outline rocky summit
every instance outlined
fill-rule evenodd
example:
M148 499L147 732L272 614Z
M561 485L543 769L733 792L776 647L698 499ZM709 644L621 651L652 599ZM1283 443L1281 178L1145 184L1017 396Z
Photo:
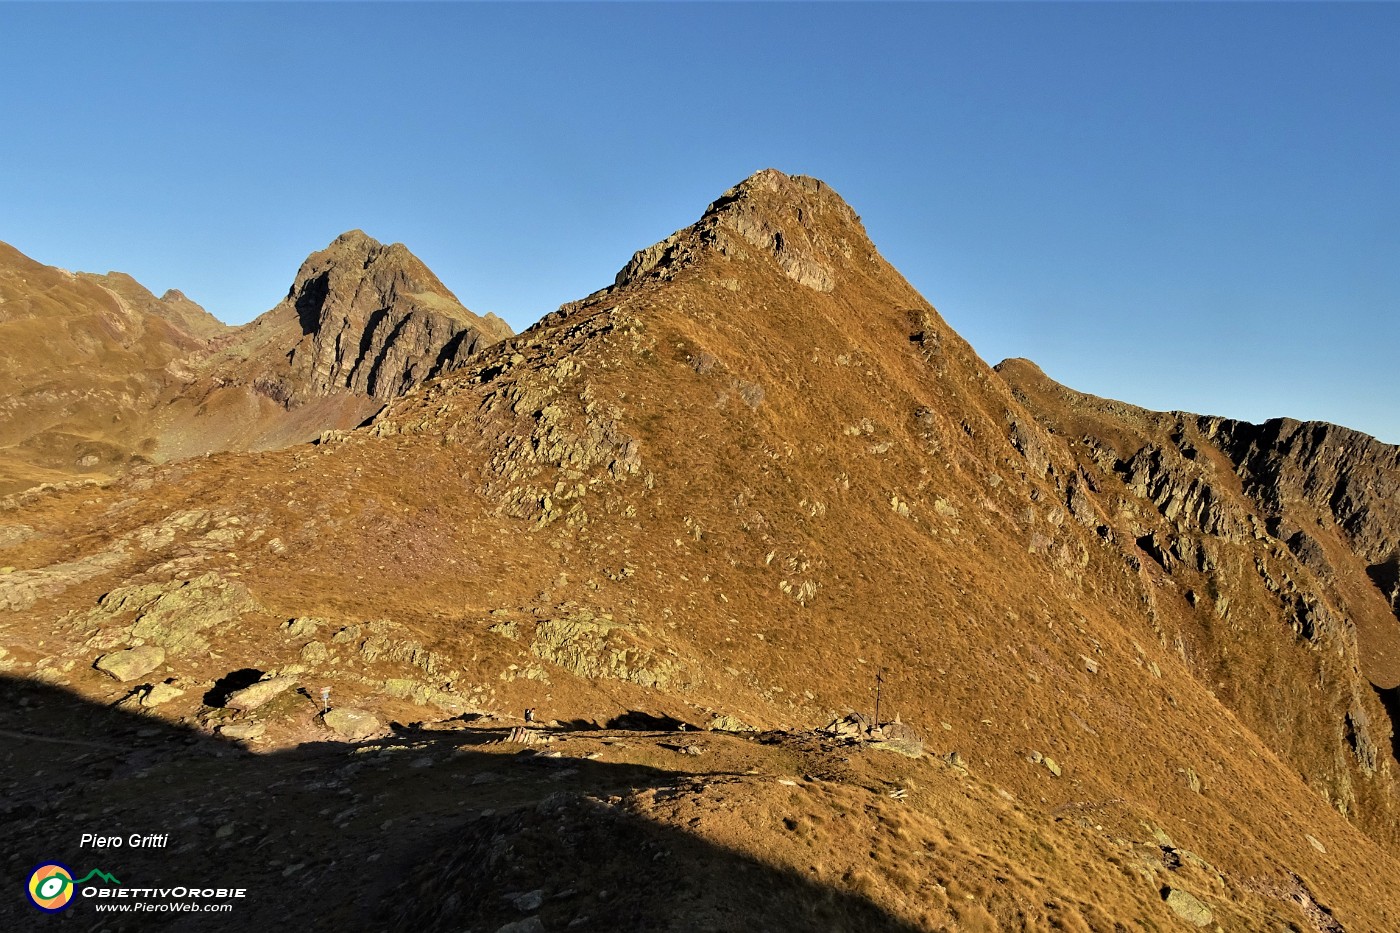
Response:
M73 848L80 818L170 834L171 852L122 852L122 870L142 883L187 876L248 889L230 914L168 917L169 929L241 929L250 924L362 930L1095 930L1400 931L1397 554L1400 550L1400 452L1340 426L1147 411L1061 387L1025 360L988 367L875 249L854 210L823 182L766 169L724 193L690 226L635 254L608 286L558 309L518 336L466 311L407 250L348 233L304 263L285 301L251 325L196 346L191 376L164 407L152 455L90 482L30 485L0 506L0 650L5 832L12 875Z
M401 244L385 246L357 230L339 236L326 250L313 254L302 266L284 304L294 309L303 334L290 353L292 375L287 391L290 398L300 392L323 395L346 390L387 402L415 385L456 366L482 347L512 334L507 325L493 314L481 319L467 311L427 268Z

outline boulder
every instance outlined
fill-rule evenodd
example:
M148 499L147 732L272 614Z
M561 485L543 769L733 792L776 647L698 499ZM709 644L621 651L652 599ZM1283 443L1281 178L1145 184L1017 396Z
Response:
M244 722L240 723L230 723L219 727L217 731L221 737L237 740L246 740L259 737L264 734L266 728L265 724L256 722Z
M1165 889L1164 898L1167 904L1176 914L1189 923L1199 927L1206 926L1214 920L1213 915L1209 908L1200 900L1184 890L1170 887Z
M545 897L544 889L537 889L526 893L506 895L515 908L523 912L532 912L538 910L543 904Z
M151 686L140 699L140 705L145 708L150 708L162 705L184 695L185 691L171 684L162 682Z
M373 714L365 710L350 708L336 708L324 713L323 720L326 726L339 737L351 740L365 739L381 730L381 723Z
M272 677L258 682L230 694L225 704L226 708L244 711L249 711L259 708L286 690L294 686L297 681L293 677Z
M544 933L545 929L541 920L537 917L530 917L523 920L508 923L498 928L496 933Z
M125 682L137 679L151 672L165 662L165 652L161 647L149 645L102 655L95 663L95 667L119 681Z

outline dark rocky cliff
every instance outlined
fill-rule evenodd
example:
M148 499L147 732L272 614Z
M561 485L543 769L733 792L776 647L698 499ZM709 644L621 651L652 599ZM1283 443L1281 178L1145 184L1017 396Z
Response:
M341 235L326 249L311 255L303 264L284 303L294 308L303 334L291 352L291 395L324 395L346 390L388 401L421 382L457 366L479 348L510 335L510 328L492 314L482 318L469 312L421 261L401 244L383 245L358 230Z

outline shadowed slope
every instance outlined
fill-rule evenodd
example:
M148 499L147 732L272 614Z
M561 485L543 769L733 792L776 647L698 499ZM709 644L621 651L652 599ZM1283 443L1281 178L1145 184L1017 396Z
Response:
M854 891L842 890L688 834L646 805L653 796L696 797L700 776L673 768L587 759L570 745L604 746L586 735L557 745L570 753L560 760L521 756L517 747L478 744L498 738L504 730L449 728L357 745L324 741L268 756L251 755L238 746L122 710L95 707L62 690L0 676L4 808L0 820L7 839L6 868L18 880L34 865L58 859L83 874L96 865L121 884L93 883L98 889L200 887L246 889L246 897L208 900L235 904L231 913L122 915L97 911L104 898L78 896L69 916L113 930L246 930L250 924L318 930L444 929L446 920L494 928L536 911L555 925L587 930L642 929L633 920L694 930L692 910L724 918L737 897L751 908L743 918L776 922L772 929L802 929L800 917L831 930L913 930ZM504 840L520 847L545 826L553 846L568 846L571 832L589 836L611 856L602 864L572 859L528 880L549 902L523 910L511 902L523 893L503 884L514 879L489 853ZM677 863L731 884L690 893L669 879L675 872L657 864L657 853L673 853ZM166 835L156 848L78 845L83 832L103 836ZM7 929L28 928L42 916L20 896L0 904ZM454 859L479 849L486 857L459 873ZM292 716L309 721L316 707L307 699ZM158 895L120 901L172 903ZM404 873L422 876L422 892L414 881L400 884ZM736 778L721 773L713 778L732 785ZM709 928L744 929L738 921Z
M0 778L6 871L20 881L35 864L58 860L82 877L97 868L120 883L89 882L94 889L243 888L245 895L195 901L234 906L216 914L98 912L97 904L170 904L160 893L124 898L78 895L66 920L107 930L245 930L252 926L322 930L495 930L533 917L543 930L884 931L991 929L1169 930L1178 923L1148 877L1207 898L1220 922L1241 929L1283 929L1302 918L1283 894L1291 877L1280 870L1260 878L1221 877L1197 858L1155 838L1116 806L1049 811L1011 800L995 786L940 762L843 747L802 736L538 730L532 747L499 742L509 730L489 723L429 722L361 743L335 743L316 723L316 703L302 695L247 720L295 722L311 741L264 756L133 711L97 706L52 686L0 676ZM28 929L41 915L17 893L0 904L7 929ZM83 833L121 838L122 846L80 845ZM130 835L164 835L155 847L133 847ZM704 749L700 755L676 754L674 743Z

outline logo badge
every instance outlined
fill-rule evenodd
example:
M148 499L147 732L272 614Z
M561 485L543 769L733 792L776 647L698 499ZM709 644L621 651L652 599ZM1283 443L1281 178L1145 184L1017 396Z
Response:
M35 907L45 912L56 913L64 910L70 906L74 897L74 885L71 869L61 863L49 862L36 867L29 877L27 888L28 897Z

